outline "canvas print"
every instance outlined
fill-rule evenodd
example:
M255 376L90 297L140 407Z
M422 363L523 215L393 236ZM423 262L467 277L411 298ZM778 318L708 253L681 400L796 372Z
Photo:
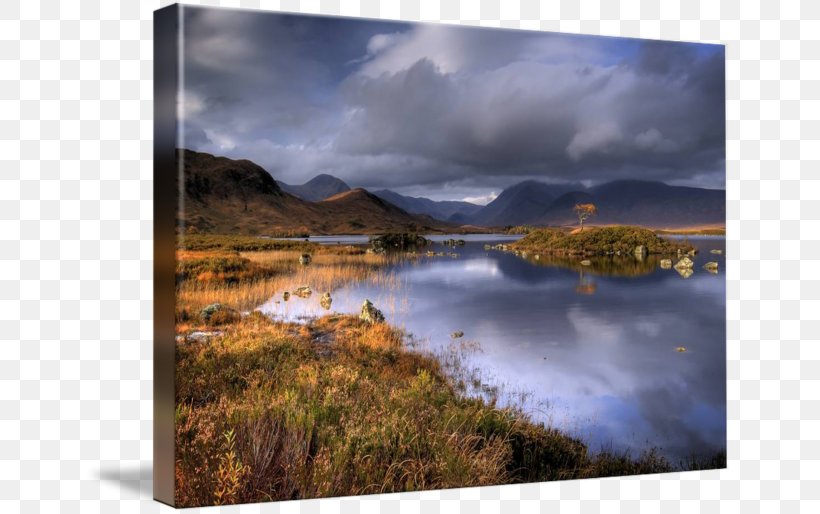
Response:
M720 468L726 463L724 47L716 45L171 5L157 13L157 229L157 412L155 481L158 500L185 507L603 477Z

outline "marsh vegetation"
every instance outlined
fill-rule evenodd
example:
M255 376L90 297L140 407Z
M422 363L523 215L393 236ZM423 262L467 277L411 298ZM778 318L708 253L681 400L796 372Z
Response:
M492 385L475 373L462 351L434 351L413 345L411 334L388 322L369 323L354 315L329 311L294 324L253 310L263 302L286 302L282 294L307 285L316 298L289 300L305 303L355 286L399 294L405 285L396 270L424 259L446 266L459 261L405 252L368 253L365 246L213 236L186 237L178 250L177 295L176 482L179 505L190 506L347 495L648 473L724 466L725 453L674 461L652 446L635 453L616 448L591 448L586 440L543 422L514 401L500 401ZM474 342L461 331L447 330L447 340L468 351ZM203 317L203 310L215 303L238 315ZM304 254L310 255L309 264L299 263ZM196 332L207 337L186 337Z

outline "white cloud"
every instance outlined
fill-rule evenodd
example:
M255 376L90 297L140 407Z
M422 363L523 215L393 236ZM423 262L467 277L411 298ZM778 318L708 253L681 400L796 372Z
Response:
M480 196L470 196L462 198L462 202L463 201L480 205L486 205L494 200L498 197L498 193L494 191L486 195Z
M619 142L624 138L621 130L615 123L609 122L604 123L588 128L577 133L572 139L566 149L566 152L573 161L580 161L585 155L593 153L608 153L614 148L615 144Z

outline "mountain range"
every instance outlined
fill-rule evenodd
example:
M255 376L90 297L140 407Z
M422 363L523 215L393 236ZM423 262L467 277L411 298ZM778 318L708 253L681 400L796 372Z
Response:
M274 235L279 234L363 234L385 232L445 232L455 230L455 226L424 215L412 214L360 188L344 191L318 202L310 202L284 191L265 169L248 160L236 160L188 150L177 150L177 157L184 165L184 209L186 230L217 233Z
M180 149L179 156L184 155L187 224L203 231L253 233L291 232L325 234L340 233L368 233L388 231L452 231L520 225L573 225L578 223L572 208L579 203L594 203L599 213L587 222L594 224L632 224L655 228L678 228L698 226L722 226L725 222L725 191L672 185L652 181L621 180L590 187L578 183L550 184L529 180L510 186L485 207L462 201L439 201L402 195L390 190L367 191L361 188L352 189L343 181L331 175L319 175L302 185L291 185L278 182L264 169L248 160L236 160Z

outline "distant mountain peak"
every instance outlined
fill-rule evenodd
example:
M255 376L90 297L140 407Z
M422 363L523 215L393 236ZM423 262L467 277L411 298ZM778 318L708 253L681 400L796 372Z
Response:
M337 177L324 173L315 176L306 183L299 185L292 185L279 182L280 187L287 192L305 200L316 202L330 197L342 192L350 190L350 186Z

